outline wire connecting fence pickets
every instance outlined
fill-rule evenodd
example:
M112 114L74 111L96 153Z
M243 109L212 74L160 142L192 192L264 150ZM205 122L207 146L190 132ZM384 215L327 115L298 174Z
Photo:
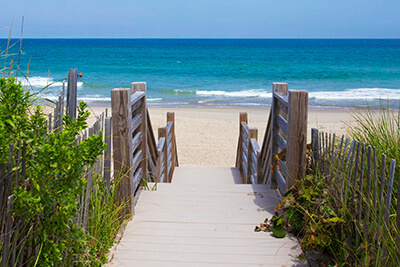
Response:
M398 249L400 245L400 212L400 171L396 172L396 161L392 158L388 164L385 154L377 155L376 148L359 142L342 137L338 139L335 134L320 133L317 129L312 129L312 137L313 171L325 176L328 184L332 185L337 193L335 197L339 199L343 206L340 210L348 212L344 215L352 217L348 220L352 222L349 229L342 229L342 241L354 251L358 250L362 244L363 250L367 252L369 258L378 258L379 253L382 259L381 266L396 266L400 258L400 253ZM388 258L388 244L397 249L397 257ZM356 259L360 265L362 259Z
M236 166L239 170L242 178L242 182L246 184L256 184L258 175L257 170L259 169L258 164L261 151L257 141L258 136L258 132L257 128L249 128L248 123L248 113L240 113L239 118L239 136L237 152Z
M16 144L10 144L8 154L8 162L0 165L0 267L11 266L25 266L30 260L35 259L39 252L39 247L35 246L37 238L34 233L37 221L29 222L23 218L15 217L12 212L14 196L12 194L12 188L22 186L23 189L30 190L30 180L27 176L27 169L32 166L26 163L31 159L31 154L25 140L18 140ZM92 182L94 175L104 176L107 191L110 187L112 178L111 173L111 153L112 149L111 138L112 133L111 128L111 118L107 116L107 111L96 118L95 123L76 140L76 144L85 140L88 136L97 135L102 131L104 141L107 145L107 149L104 154L99 157L94 165L86 170L83 177L87 179L87 185L79 202L80 209L73 221L80 226L86 228L90 219L90 201ZM64 104L65 83L58 100L54 105L54 110L48 117L48 134L58 134L62 127L64 113L66 108ZM72 104L68 112L72 112L72 108L76 108L76 102ZM69 103L73 103L71 96L74 93L67 92L70 96ZM74 88L74 86L70 86L67 88Z

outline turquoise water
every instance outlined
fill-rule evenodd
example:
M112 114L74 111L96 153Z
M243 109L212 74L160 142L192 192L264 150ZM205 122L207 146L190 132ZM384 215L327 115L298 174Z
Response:
M152 105L162 106L175 105L216 106L246 106L261 107L270 105L272 82L287 82L290 89L304 89L309 91L309 101L311 106L343 106L376 105L381 100L389 100L396 105L400 102L400 39L369 40L309 39L23 39L21 67L24 71L30 59L29 73L31 89L37 91L48 83L66 79L69 68L76 68L84 75L79 80L78 97L89 102L101 103L110 101L110 89L118 87L128 87L131 81L145 81L148 85L148 97ZM51 99L60 89L60 83L56 82L44 95ZM0 39L0 51L5 50L6 39ZM10 51L17 54L19 45L15 45Z

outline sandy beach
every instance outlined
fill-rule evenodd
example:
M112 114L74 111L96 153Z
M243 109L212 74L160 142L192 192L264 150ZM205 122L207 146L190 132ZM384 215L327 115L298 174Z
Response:
M239 112L248 112L249 126L258 128L258 141L261 146L270 109L233 108L187 108L167 107L169 108L150 107L149 111L155 135L157 139L157 131L158 127L163 127L166 123L166 112L175 112L176 122L176 132L179 161L181 166L199 166L232 167L235 163L238 136L239 126ZM308 140L310 140L311 128L315 127L328 133L345 134L346 130L346 124L354 122L352 109L339 110L333 109L310 109L308 116ZM100 114L107 108L111 111L111 107L90 106L92 114ZM93 122L93 115L89 123Z

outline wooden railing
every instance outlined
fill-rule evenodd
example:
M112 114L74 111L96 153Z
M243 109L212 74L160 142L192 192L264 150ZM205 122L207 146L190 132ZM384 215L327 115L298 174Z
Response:
M113 138L114 177L120 180L117 191L117 205L124 203L125 210L123 212L126 214L133 214L133 208L137 200L140 190L140 182L144 180L152 182L171 182L174 170L178 163L176 150L174 113L167 113L167 126L159 129L159 140L157 145L152 127L146 103L146 83L132 83L130 88L122 88L111 90L112 104Z
M242 177L244 183L267 183L270 179L272 188L279 188L282 193L286 192L294 183L294 179L301 179L305 174L307 132L308 94L306 91L289 91L287 83L274 83L272 105L263 142L261 149L258 148L256 136L258 130L249 128L247 124L247 114L240 114L240 130L237 154L236 165L240 170Z
M258 136L258 132L257 128L249 128L248 123L248 113L240 113L239 122L239 135L237 152L236 165L240 172L242 178L242 182L246 184L248 183L252 184L256 184L257 182L258 159L261 151L257 141Z
M147 136L148 138L147 130L146 83L132 83L130 88L121 88L111 90L112 111L113 145L114 173L114 179L120 179L117 190L116 197L116 205L118 206L124 203L124 214L133 214L133 210L134 204L139 192L139 185L142 179L147 179L148 162L146 160L148 152Z
M157 147L158 157L156 168L156 172L157 182L171 182L173 174L175 168L178 164L177 150L175 134L175 114L168 112L167 115L167 126L158 128L158 134L159 138Z
M301 179L304 177L306 168L306 153L307 131L308 103L308 91L289 91L287 83L273 83L273 100L271 112L272 116L272 138L271 143L272 147L271 151L272 155L272 169L271 186L274 188L279 188L282 192L286 192L294 183L294 179Z

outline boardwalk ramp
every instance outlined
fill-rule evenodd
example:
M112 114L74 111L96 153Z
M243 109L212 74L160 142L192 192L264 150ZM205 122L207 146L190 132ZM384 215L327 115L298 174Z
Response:
M254 232L253 228L267 217L271 218L275 206L278 202L275 192L266 185L258 185L242 184L239 170L234 168L179 167L175 171L172 183L159 183L154 191L146 190L142 192L135 209L135 214L133 218L128 224L121 241L114 252L112 261L108 266L280 266L308 266L306 261L302 261L295 258L302 252L296 238L287 237L282 239L273 238L270 233Z

